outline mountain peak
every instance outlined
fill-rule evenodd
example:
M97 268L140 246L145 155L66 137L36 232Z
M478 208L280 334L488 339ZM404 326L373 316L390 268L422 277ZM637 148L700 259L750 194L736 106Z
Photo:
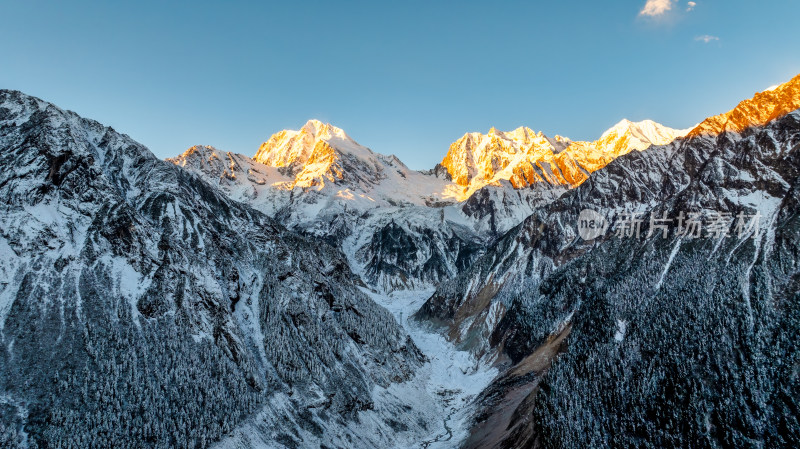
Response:
M336 137L344 140L353 141L342 129L316 119L309 119L301 129L300 132L322 139L329 139L333 137Z
M600 140L604 138L613 133L620 134L627 132L636 127L636 123L624 118L607 130L601 135Z
M685 135L689 130L678 130L666 127L651 120L636 122L623 119L607 131L596 142L575 142L561 136L551 138L540 132L535 132L527 127L520 127L512 131L503 132L492 127L487 134L469 133L451 145L441 165L447 169L453 181L466 189L468 193L489 184L495 184L502 180L507 180L515 187L519 188L542 182L556 185L575 186L585 180L590 173L603 167L615 158L634 150L641 151L653 145L663 145Z
M202 157L211 155L217 153L219 150L212 146L208 145L194 145L186 150L186 151L176 158L172 159L179 159L177 158L186 159L191 157L194 155L198 155ZM172 161L169 158L168 161Z
M268 141L262 144L254 157L256 161L265 165L276 167L288 167L292 170L296 170L310 163L326 163L328 167L343 154L353 154L359 157L369 158L373 154L371 150L360 145L346 134L343 130L328 123L324 123L313 118L298 130L284 130L272 135Z
M447 169L454 182L464 187L469 187L475 179L479 187L492 182L498 172L502 171L511 164L513 160L524 158L526 153L544 151L556 151L549 139L541 133L536 133L528 127L520 127L512 131L503 132L492 126L486 135L476 132L466 134L460 139L451 145L441 165Z
M619 155L635 150L641 151L653 145L665 145L678 138L686 135L691 129L676 129L670 128L648 119L637 122L633 122L627 119L623 119L606 131L592 144L599 149Z
M762 92L756 93L753 98L741 102L729 112L708 118L702 122L689 133L690 137L705 135L717 135L727 132L733 132L740 133L749 128L764 125L771 121L786 115L800 108L800 74L786 83L771 87Z
M380 157L369 149L359 144L338 127L313 119L298 130L284 130L272 135L268 141L262 144L253 158L257 163L281 169L281 173L294 179L290 187L311 187L322 188L326 182L339 183L361 183L372 184L378 181L383 165Z

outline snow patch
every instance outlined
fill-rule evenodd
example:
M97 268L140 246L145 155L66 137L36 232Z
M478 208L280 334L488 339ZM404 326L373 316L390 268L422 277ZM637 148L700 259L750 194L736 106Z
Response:
M676 242L669 256L664 268L656 285L655 288L656 291L659 290L668 271L681 245L681 240L679 237Z
M627 328L627 324L628 324L626 320L616 320L616 326L617 328L613 338L618 342L623 341L626 333Z

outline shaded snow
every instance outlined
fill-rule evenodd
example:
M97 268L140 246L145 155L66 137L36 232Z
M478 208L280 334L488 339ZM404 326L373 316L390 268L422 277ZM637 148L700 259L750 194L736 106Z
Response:
M295 406L292 398L283 393L276 393L262 410L213 447L220 449L260 449L284 447L279 441L282 433L289 428L302 442L299 447L317 447L321 445L354 448L415 448L440 449L457 447L469 434L469 421L473 407L472 401L499 374L496 369L481 364L467 352L457 350L444 336L410 318L431 294L432 290L403 291L385 295L362 289L372 299L389 310L428 359L409 381L390 384L386 387L376 386L372 393L373 408L358 412L358 421L348 422L332 420L326 423L316 422L321 426L322 434L315 434L306 430L289 411Z
M457 350L454 345L441 334L414 320L408 320L430 296L434 290L402 291L386 295L371 294L373 300L385 307L394 315L416 344L429 360L418 372L415 378L404 384L392 384L387 391L401 391L414 394L405 398L412 398L420 406L427 408L432 405L436 412L431 422L438 424L430 434L411 447L444 448L455 447L469 435L469 420L472 400L499 374L496 369L479 363L469 352Z

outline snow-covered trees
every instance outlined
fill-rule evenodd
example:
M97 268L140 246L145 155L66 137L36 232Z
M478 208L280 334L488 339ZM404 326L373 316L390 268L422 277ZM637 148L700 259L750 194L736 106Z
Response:
M409 378L422 359L388 312L361 292L342 255L331 247L288 232L261 213L230 200L197 177L156 158L142 146L108 128L16 92L0 91L0 242L5 259L0 266L6 276L0 286L0 314L0 446L26 445L33 447L206 447L235 429L280 394L300 393L271 418L289 423L304 415L307 428L320 428L320 422L350 420L358 410L370 407L372 387ZM320 396L332 398L323 413L309 415L306 406Z

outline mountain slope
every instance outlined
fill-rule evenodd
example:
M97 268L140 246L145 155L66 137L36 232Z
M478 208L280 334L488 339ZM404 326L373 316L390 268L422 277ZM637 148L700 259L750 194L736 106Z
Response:
M168 161L201 176L208 182L218 187L231 198L252 206L298 232L321 238L342 249L348 256L350 264L371 285L387 290L429 287L456 274L482 252L482 246L485 239L459 210L455 207L433 201L428 206L411 202L425 203L423 199L430 186L448 186L449 182L407 169L402 163L391 158L374 154L366 148L360 148L379 170L369 172L386 174L378 185L352 184L346 179L336 179L313 187L292 187L295 178L283 167L268 166L242 155L223 152L211 147L192 147L179 157ZM286 144L285 152L301 154L309 148L289 139L280 140L273 136L270 142L295 142L294 146ZM298 174L307 169L291 164ZM423 193L414 194L414 188Z
M761 128L751 126L738 133L702 134L620 157L556 201L536 211L457 278L441 285L416 316L420 319L433 319L447 327L450 337L479 354L490 355L510 368L478 399L485 411L477 416L468 447L590 447L635 445L642 447L709 447L738 446L795 447L800 439L800 427L797 422L800 348L792 336L800 330L798 291L800 246L800 110L779 116ZM582 210L593 209L624 230L623 211L641 213L641 233L636 237L615 237L612 230L587 243L575 232ZM698 213L704 226L710 226L718 214L729 214L721 233L693 238L677 235L680 214ZM775 96L780 104L762 104L757 110L788 110L795 105L791 96ZM649 217L672 217L666 239L658 227L651 236ZM760 217L760 228L737 232L739 217ZM746 119L756 123L762 111Z
M192 174L155 158L146 148L114 130L15 91L0 91L0 279L0 441L2 446L59 447L184 447L207 446L269 406L273 413L257 416L266 441L283 445L386 445L393 438L427 431L417 415L395 402L376 402L373 390L410 379L424 358L388 312L363 293L341 254L331 247L289 232L261 213L228 198ZM363 414L375 414L375 426L364 434L347 424ZM398 433L384 418L398 419L398 413L410 413L406 430Z

